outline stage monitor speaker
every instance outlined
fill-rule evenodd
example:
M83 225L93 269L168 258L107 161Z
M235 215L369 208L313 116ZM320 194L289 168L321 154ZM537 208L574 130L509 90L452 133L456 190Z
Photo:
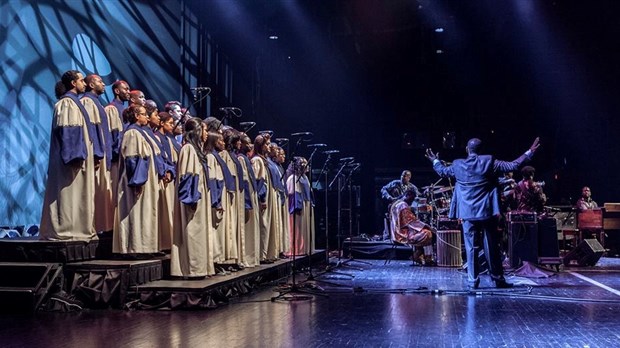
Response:
M556 223L556 219L552 218L544 218L538 220L538 258L548 258L552 257L559 258L559 252L558 235Z
M517 268L522 265L523 261L527 261L533 264L538 264L538 227L537 223L527 222L511 222L509 225L508 255L511 268Z
M575 249L571 251L564 257L563 262L565 266L594 266L599 260L605 251L605 250L601 245L596 239L584 239Z

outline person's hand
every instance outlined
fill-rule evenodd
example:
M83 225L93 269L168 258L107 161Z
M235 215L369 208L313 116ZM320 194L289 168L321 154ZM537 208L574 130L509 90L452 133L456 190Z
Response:
M429 159L432 163L433 161L439 158L439 153L436 153L436 154L431 151L433 150L429 148L427 149L426 150L425 157Z
M263 210L265 210L267 207L267 203L262 203L261 201L260 205L260 209Z
M172 180L172 174L168 171L167 171L164 176L163 179L164 184L167 184L171 182Z
M529 150L532 152L535 152L538 148L540 145L539 141L539 137L537 137L534 141L532 145L531 145Z
M97 158L95 158L94 161L94 165L95 171L98 171L101 165L101 160Z

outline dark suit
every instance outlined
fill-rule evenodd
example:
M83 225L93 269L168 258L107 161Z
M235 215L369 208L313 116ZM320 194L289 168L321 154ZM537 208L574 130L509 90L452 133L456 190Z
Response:
M438 160L433 160L433 168L441 177L452 177L456 179L456 183L450 209L449 217L463 219L463 224L468 270L468 281L472 283L477 280L479 272L477 256L475 249L475 237L478 232L484 233L484 247L490 273L493 280L503 279L503 269L501 263L499 245L500 237L497 230L497 217L500 213L500 201L498 183L498 178L500 174L516 170L525 162L531 158L533 154L529 151L512 162L496 160L491 156L471 154L465 159L457 159L449 166L445 166Z

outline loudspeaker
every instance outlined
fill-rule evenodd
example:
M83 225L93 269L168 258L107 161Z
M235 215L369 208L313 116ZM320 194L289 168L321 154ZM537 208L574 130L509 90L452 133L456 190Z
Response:
M538 220L538 257L554 257L558 259L559 255L558 234L557 233L556 219L552 218L544 218Z
M601 245L596 239L585 239L573 250L566 255L563 260L565 266L594 266L602 256L605 250Z
M523 261L527 261L533 264L538 264L538 227L537 223L527 222L511 222L509 225L508 255L511 268L517 268L522 265Z

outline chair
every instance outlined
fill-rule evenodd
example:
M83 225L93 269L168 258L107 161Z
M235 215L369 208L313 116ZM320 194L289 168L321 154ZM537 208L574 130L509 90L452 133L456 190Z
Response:
M402 204L407 204L403 202L400 204L392 204L389 209L389 214L384 220L384 228L388 230L391 243L392 243L390 251L386 253L386 259L383 265L388 265L395 256L396 252L396 248L400 246L407 246L411 247L412 251L412 259L415 264L415 260L413 260L414 247L411 245L401 243L396 240L396 235L395 231L400 230L399 213L402 209L407 209L402 206Z

